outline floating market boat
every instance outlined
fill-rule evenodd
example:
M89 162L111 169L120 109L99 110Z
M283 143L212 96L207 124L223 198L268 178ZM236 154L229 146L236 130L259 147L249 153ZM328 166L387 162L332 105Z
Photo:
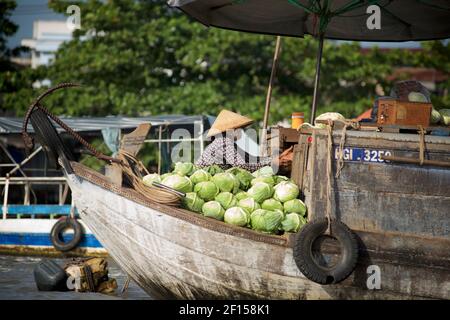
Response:
M54 219L48 218L4 219L0 220L0 253L19 255L34 255L57 256L65 255L68 256L106 256L107 252L86 225L80 219L79 221L82 228L82 233L81 238L74 249L64 253L56 249L52 241L52 229L59 220ZM35 211L35 212L43 211L42 207L46 207L53 213L59 211L49 207L54 207L56 206L40 205L30 205L26 206L10 206L10 213ZM74 234L72 230L68 230L62 237L64 242L68 242L73 238Z
M450 239L449 235L450 191L450 137L425 135L429 128L420 128L421 134L379 132L365 128L341 129L331 123L326 129L312 128L301 130L294 140L296 145L292 176L304 195L310 222L298 234L270 235L216 221L179 208L151 201L140 192L117 183L112 179L71 160L69 153L48 119L49 113L38 105L39 98L28 113L39 140L49 153L58 158L68 179L79 214L109 253L137 284L154 297L197 299L209 298L334 299L429 298L450 299ZM184 11L205 25L250 32L295 36L311 34L320 38L311 117L313 123L317 104L321 57L324 39L383 41L404 41L448 38L448 8L441 3L437 4L414 0L406 6L396 2L384 4L383 28L368 28L366 11L373 2L321 1L264 1L249 0L240 2L192 0L173 0L168 3ZM327 215L326 233L338 239L339 247L329 243L319 248L313 248L311 235L308 243L304 232L321 220ZM337 262L316 269L316 273L304 272L317 260L340 256ZM329 215L336 221L344 223L350 236L344 239ZM346 272L337 279L330 274L342 266ZM264 119L267 124L270 98L268 94ZM392 114L386 114L383 119L392 120ZM316 235L326 231L316 227ZM313 251L328 255L314 256ZM398 113L404 118L406 108ZM318 274L330 275L320 280Z
M296 234L270 235L216 221L180 208L151 201L132 188L119 185L106 176L70 160L58 135L43 110L37 107L29 113L38 139L47 151L58 157L69 183L77 209L83 221L95 235L111 256L136 283L154 297L184 299L224 298L231 299L249 298L292 299L365 299L450 298L450 239L449 235L450 171L447 166L450 159L450 138L430 135L404 134L357 130L344 131L337 128L332 132L332 150L340 144L342 134L346 135L343 157L330 158L327 129L308 128L299 132L295 153L292 176L304 193L310 221L324 217L327 201L331 201L334 217L342 221L356 234L359 256L356 267L349 277L339 283L321 284L310 280L297 268L298 238ZM326 180L327 160L333 158L332 166L340 165L340 177L331 180L331 197L327 196ZM420 142L423 138L425 145L425 159L419 165ZM330 244L322 251L336 254L336 247ZM371 282L374 274L380 281Z

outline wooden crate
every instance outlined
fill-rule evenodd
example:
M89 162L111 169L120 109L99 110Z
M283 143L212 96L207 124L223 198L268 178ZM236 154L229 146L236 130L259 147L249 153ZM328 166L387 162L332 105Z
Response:
M299 139L300 133L298 130L290 128L278 127L273 127L272 129L271 127L267 136L267 140L269 141L269 146L271 140L276 139L279 146L281 150L287 149L289 147L294 144L297 144Z
M379 100L378 104L377 121L377 125L411 125L416 126L420 125L425 126L430 126L430 120L432 107L431 103L423 103L404 101L393 99L387 99L383 100Z

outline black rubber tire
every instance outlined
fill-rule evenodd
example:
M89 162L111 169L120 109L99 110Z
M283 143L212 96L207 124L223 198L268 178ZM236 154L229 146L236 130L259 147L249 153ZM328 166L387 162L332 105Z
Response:
M56 222L54 226L52 227L50 236L53 245L58 251L65 252L69 251L75 248L80 243L82 236L82 227L80 223L76 219L69 217L65 217ZM67 229L73 229L74 235L72 239L68 243L63 242L60 238L60 234Z
M30 121L35 131L36 137L39 142L43 147L46 154L49 160L51 167L56 168L58 167L58 162L57 164L58 157L62 157L63 161L74 160L74 156L70 150L63 142L52 123L46 114L40 109L35 109L37 110L33 111L30 117Z
M313 257L312 247L316 239L325 234L328 225L327 218L323 219L312 221L305 225L296 236L293 249L293 255L297 266L302 273L309 279L320 284L333 284L341 282L349 276L353 271L356 265L358 258L358 243L354 234L344 223L335 220L331 220L331 234L339 243L341 247L341 252L340 259L333 267L324 267L317 263Z

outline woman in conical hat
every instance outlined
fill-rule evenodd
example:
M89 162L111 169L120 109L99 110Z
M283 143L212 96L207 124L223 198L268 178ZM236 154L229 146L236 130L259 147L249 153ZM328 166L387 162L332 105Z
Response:
M236 142L241 136L241 129L253 123L253 120L249 118L228 110L222 110L217 117L210 129L207 136L214 139L207 147L195 164L200 167L204 167L216 164L223 168L235 167L239 167L250 171L254 171L262 167L271 165L287 167L292 160L292 148L288 149L277 158L267 157L253 157L239 147Z

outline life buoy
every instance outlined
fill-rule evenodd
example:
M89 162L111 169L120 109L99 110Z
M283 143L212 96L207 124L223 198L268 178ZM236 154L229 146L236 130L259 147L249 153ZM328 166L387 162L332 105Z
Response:
M54 247L59 251L65 252L74 249L78 245L81 240L82 234L82 227L80 223L74 218L69 217L65 217L56 222L54 226L52 227L50 237L51 235L51 240ZM68 229L72 229L74 233L72 239L68 242L64 242L61 238L62 232Z
M341 249L339 260L333 266L325 266L320 264L318 260L314 255L313 245L318 238L325 235L328 225L327 219L319 219L311 222L307 224L300 230L295 239L293 250L294 259L299 270L309 279L317 283L324 284L333 284L341 282L352 273L356 265L358 258L358 243L354 234L344 223L335 220L331 220L331 236L339 242Z

